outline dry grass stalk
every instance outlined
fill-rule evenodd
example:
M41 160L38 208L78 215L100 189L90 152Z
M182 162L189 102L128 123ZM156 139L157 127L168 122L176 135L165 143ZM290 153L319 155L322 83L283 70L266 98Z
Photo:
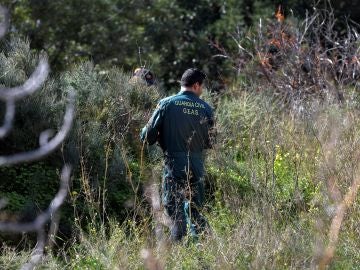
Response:
M360 178L358 175L354 180L351 186L345 195L342 201L337 205L335 215L332 220L329 232L329 242L319 263L319 270L327 269L326 268L333 259L338 241L340 231L343 220L347 210L354 202L356 198L360 185Z

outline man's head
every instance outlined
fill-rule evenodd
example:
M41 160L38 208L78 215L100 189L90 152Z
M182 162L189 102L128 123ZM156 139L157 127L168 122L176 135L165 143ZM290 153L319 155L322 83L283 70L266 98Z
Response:
M203 72L195 68L190 68L185 71L182 76L180 82L181 86L193 92L198 96L202 95L202 90L204 79L205 81L206 76Z
M143 68L136 68L133 74L133 78L138 78L142 80L149 86L154 85L155 83L155 79L153 73L149 70L145 68L141 67Z

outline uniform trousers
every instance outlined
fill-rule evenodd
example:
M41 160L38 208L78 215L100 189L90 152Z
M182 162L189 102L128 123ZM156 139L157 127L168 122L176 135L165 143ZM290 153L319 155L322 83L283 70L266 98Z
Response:
M191 236L196 239L201 232L205 230L208 225L206 220L200 212L204 202L204 161L202 153L197 153L175 152L177 153L165 154L165 158L164 175L162 185L162 200L165 210L165 211L171 220L171 225L170 230L171 234L170 238L174 241L179 241L187 234L187 230L189 230Z

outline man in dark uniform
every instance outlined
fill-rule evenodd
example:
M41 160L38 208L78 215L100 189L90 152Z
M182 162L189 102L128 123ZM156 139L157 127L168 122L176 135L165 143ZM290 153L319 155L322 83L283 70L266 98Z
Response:
M130 81L131 82L142 82L146 83L147 86L150 86L155 85L155 80L154 75L150 70L143 67L139 68L136 68Z
M204 149L211 148L214 123L213 110L206 102L199 98L202 93L203 83L206 77L204 73L197 69L188 69L183 74L181 80L181 91L175 95L161 100L151 118L141 133L141 140L145 141L151 145L158 142L163 151L165 160L164 177L162 187L162 198L165 209L172 221L171 232L171 240L181 240L186 234L188 224L192 236L196 236L206 228L207 223L204 217L200 214L199 209L202 207L204 199Z

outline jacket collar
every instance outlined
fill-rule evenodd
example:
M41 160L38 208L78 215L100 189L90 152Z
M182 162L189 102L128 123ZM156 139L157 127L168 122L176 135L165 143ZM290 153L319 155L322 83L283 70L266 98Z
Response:
M197 97L197 95L190 90L189 90L186 88L182 87L178 94L181 95L186 95L190 96L192 95Z

